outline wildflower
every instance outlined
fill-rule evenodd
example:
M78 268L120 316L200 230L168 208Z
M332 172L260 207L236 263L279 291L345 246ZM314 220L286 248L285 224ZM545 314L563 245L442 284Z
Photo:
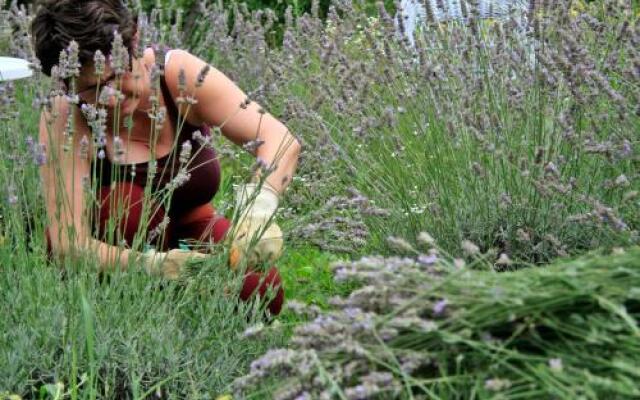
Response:
M467 255L471 255L472 256L477 254L481 251L480 250L478 246L472 242L468 240L463 240L461 244L462 249Z
M382 339L387 342L392 340L398 336L399 335L399 331L397 329L391 328L386 327L379 330L379 334Z
M33 158L34 160L34 164L37 166L42 166L47 163L46 162L47 159L46 154L46 149L44 144L36 144L34 148Z
M259 334L264 330L265 326L262 322L261 322L249 327L243 332L241 336L244 338L250 338L258 335Z
M103 132L101 132L96 135L95 136L95 145L100 149L105 147L107 143L107 138L105 133Z
M636 198L640 193L640 192L636 191L629 191L624 194L623 199L624 202L627 202Z
M383 111L382 117L382 121L384 121L385 125L386 125L391 128L395 127L397 124L397 117L396 117L394 108L390 106L387 106Z
M621 247L616 247L612 248L612 254L615 255L621 255L626 253L625 249Z
M156 126L159 130L162 126L166 120L166 108L164 107L158 107L155 112L156 113L150 113L150 118L155 121Z
M418 369L424 365L428 364L431 361L423 354L412 352L400 356L399 358L401 371L406 374L410 374Z
M626 175L622 174L616 178L614 182L616 186L621 187L626 187L630 185L630 183Z
M425 232L420 232L417 237L417 239L418 243L429 246L431 246L435 244L435 240L429 233Z
M433 305L432 309L433 313L435 316L439 316L443 314L448 305L449 304L447 299L441 299Z
M251 168L251 172L252 174L259 170L263 173L264 173L268 176L272 171L276 169L276 167L272 165L273 166L269 166L265 160L259 157L257 157L255 162L254 163Z
M89 140L88 139L86 135L83 135L80 142L80 148L79 153L81 158L84 159L88 159Z
M15 187L12 185L10 185L8 189L8 193L7 198L9 205L14 205L18 203L18 197L15 192Z
M410 244L405 240L404 239L392 236L388 236L390 237L387 237L387 242L390 246L398 251L403 252L416 252L416 251L411 244Z
M504 253L501 253L497 261L496 260L496 265L504 266L508 266L512 264L512 262L508 255Z
M190 106L196 105L198 102L198 100L194 97L189 95L184 98L184 103L185 103ZM176 102L178 101L177 99Z
M45 145L39 143L35 143L34 138L28 135L25 140L28 149L32 157L33 161L36 166L43 166L46 162L46 156Z
M531 239L530 235L524 230L520 228L518 228L516 232L516 236L518 239L519 240L523 242L529 242Z
M418 262L422 264L427 266L435 264L438 260L437 254L433 254L427 255L422 254L418 256Z
M68 64L68 54L63 48L60 52L58 60L57 73L60 79L65 79L69 77ZM52 76L53 78L53 73Z
M485 381L485 388L491 391L501 391L507 389L511 387L511 381L507 379L492 378L494 379L489 379Z
M248 152L254 154L260 146L264 144L264 140L260 139L256 139L243 144L243 149Z
M362 400L369 399L375 397L380 394L384 389L375 384L368 383L364 383L353 387L346 388L344 392L347 399L350 400Z
M549 366L553 371L560 372L563 370L563 364L562 359L558 358L551 358L553 359L549 359Z
M115 136L113 140L114 153L114 160L116 163L120 163L124 161L124 156L125 152L124 145L123 141L120 136Z
M152 177L155 176L155 175L157 171L157 161L154 159L153 159L149 162L148 167L148 175Z
M106 59L104 55L100 50L96 50L94 54L94 71L96 76L102 76L104 72L106 61Z
M103 86L98 97L98 104L103 105L108 105L110 101L110 97L115 95L115 89L108 85L104 85L106 86Z
M199 130L197 130L192 133L192 140L194 140L201 146L205 146L208 144L209 140L204 136L203 136L201 131Z
M191 157L192 147L190 140L186 140L182 143L179 158L179 162L182 164L187 163Z
M80 109L87 122L87 123L91 124L93 122L97 119L98 115L97 108L96 110L95 106L84 103L84 104L81 105Z
M178 76L178 88L180 92L182 92L186 90L186 85L187 87L186 80L186 74L184 69L182 68L180 68Z
M110 56L110 61L111 67L116 75L122 75L126 72L129 67L130 62L129 54L127 48L124 46L122 37L119 32L115 31L114 34L114 39L112 44L112 48Z
M181 169L178 173L170 182L166 184L167 190L172 191L179 187L183 186L190 179L191 175L183 169Z
M164 68L162 64L158 65L159 64L153 64L150 69L150 80L156 84L159 82L160 77L164 75ZM155 104L157 104L157 96L155 99Z
M471 167L473 172L478 176L480 177L484 177L486 174L484 168L477 162L473 162Z
M500 200L499 207L505 209L503 208L507 208L513 204L513 202L511 196L507 193L502 192L500 196Z
M456 269L461 269L465 267L466 265L465 261L464 260L459 258L455 258L453 261L453 264Z
M97 154L97 158L101 160L103 160L104 159L106 155L104 149L100 149Z
M252 101L248 98L247 98L240 104L240 108L242 109L246 109L247 107L251 102Z
M274 349L269 351L260 358L252 362L250 366L250 373L256 376L264 376L277 367L294 368L301 369L307 367L310 363L311 355L315 353L312 351L299 351L288 349Z
M633 153L633 151L631 143L629 140L625 139L620 147L620 151L618 152L618 156L623 159L626 158L630 157Z
M80 74L80 69L81 65L79 61L79 48L78 44L75 40L71 40L67 48L67 55L68 53L67 62L67 77L78 77Z
M170 222L170 218L166 215L161 222L154 228L150 231L148 239L148 243L152 243L155 239L161 235L168 226Z
M196 81L195 87L197 88L201 87L206 77L210 70L210 64L206 64L200 71L197 76Z
M552 162L549 162L545 165L544 170L545 174L547 174L551 175L555 177L559 177L559 171L556 165Z
M314 305L308 305L305 303L293 299L286 302L285 306L295 314L301 316L308 315L314 318L318 316L321 312L321 310L318 306Z

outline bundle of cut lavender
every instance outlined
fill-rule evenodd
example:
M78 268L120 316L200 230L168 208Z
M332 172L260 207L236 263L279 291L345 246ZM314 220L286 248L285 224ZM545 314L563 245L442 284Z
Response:
M334 298L334 311L322 314L316 309L290 302L290 307L310 315L312 321L297 328L288 348L272 350L253 362L249 374L233 382L237 398L316 399L381 399L558 398L639 398L640 357L640 249L635 248L613 255L591 255L541 268L532 268L509 272L478 271L443 259L434 254L405 258L366 257L358 261L334 264L335 279L357 279L364 285L345 298Z

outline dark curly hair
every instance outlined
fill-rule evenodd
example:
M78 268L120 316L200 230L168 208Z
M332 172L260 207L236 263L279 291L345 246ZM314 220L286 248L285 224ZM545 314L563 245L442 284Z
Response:
M82 66L93 62L94 53L98 50L109 56L116 29L121 34L123 42L129 53L133 55L134 38L137 28L136 22L132 14L123 0L46 0L41 2L31 25L31 30L36 55L42 66L42 71L50 77L52 67L58 64L60 52L68 47L71 40L75 40L79 46L79 61Z

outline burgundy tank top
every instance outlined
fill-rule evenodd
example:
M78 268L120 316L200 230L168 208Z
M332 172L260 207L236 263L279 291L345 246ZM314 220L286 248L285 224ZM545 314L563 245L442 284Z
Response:
M191 175L185 184L174 189L167 213L170 217L175 217L198 206L205 204L211 201L219 188L221 178L220 173L220 165L215 150L209 146L202 146L196 140L192 140L192 136L195 131L200 131L203 137L210 137L210 129L206 125L199 127L191 125L185 121L182 130L177 133L178 137L177 144L167 155L157 159L156 173L151 182L153 193L164 188L177 174L179 170L179 155L182 143L190 139L192 147L191 156L187 165L187 172ZM117 181L123 181L132 182L142 187L146 187L149 168L149 162L130 164L113 164L106 155L102 160L98 160L96 173L100 180L100 186L110 186L112 179L112 172L116 172ZM175 126L178 119L178 110L166 84L164 76L161 76L161 85L168 117L166 122ZM135 175L130 173L135 169Z

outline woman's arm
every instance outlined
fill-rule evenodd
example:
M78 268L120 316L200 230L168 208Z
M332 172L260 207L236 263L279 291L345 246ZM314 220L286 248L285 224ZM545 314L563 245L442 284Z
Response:
M65 99L59 96L53 100L51 112L43 111L40 120L39 139L47 150L47 163L41 167L41 176L49 222L48 227L53 254L59 256L64 256L79 250L90 251L98 256L100 270L119 268L126 269L131 252L91 238L83 186L83 178L90 176L91 170L89 158L92 153L91 142L85 153L81 154L81 137L85 134L90 138L89 132L77 132L70 138L65 132L69 115L73 110Z
M252 102L243 108L239 107L247 98L246 94L224 74L211 66L203 81L198 85L198 76L207 65L203 60L183 50L173 50L168 64L165 69L165 80L174 99L190 95L198 101L185 116L188 122L197 126L202 124L222 126L222 133L234 143L241 145L257 139L265 142L252 154L270 165L274 162L277 168L268 176L267 181L275 190L282 193L291 180L296 168L301 147L299 142L280 121L261 108L259 104ZM184 93L180 93L179 85L181 69L184 73L186 87Z

